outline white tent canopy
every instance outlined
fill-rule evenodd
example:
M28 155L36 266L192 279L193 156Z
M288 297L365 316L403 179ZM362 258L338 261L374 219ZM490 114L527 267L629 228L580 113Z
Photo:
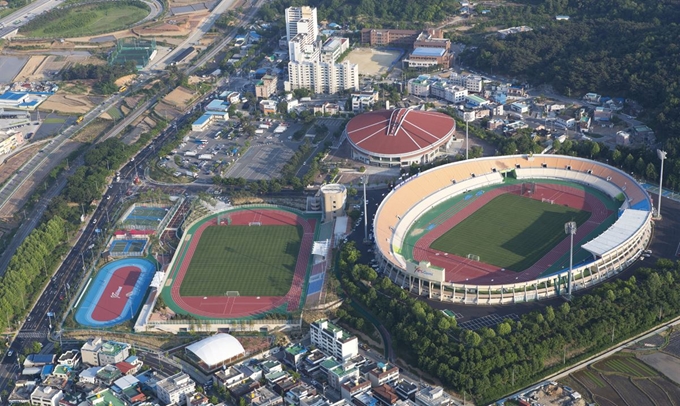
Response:
M324 240L326 241L315 241L313 244L313 249L312 251L313 255L317 255L325 257L328 255L330 245L330 241L328 240Z
M234 337L225 333L219 333L187 346L185 350L192 353L202 360L206 364L210 366L217 365L232 358L236 357L245 353L244 349L240 342Z
M645 223L647 218L651 213L648 211L627 209L612 226L599 236L582 246L582 248L599 257L614 249L622 244L637 232Z

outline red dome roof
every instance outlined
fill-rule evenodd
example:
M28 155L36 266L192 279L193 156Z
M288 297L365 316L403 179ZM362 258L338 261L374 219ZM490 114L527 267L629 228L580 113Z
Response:
M347 125L346 130L349 140L355 148L369 154L402 156L416 153L447 142L453 134L455 127L455 120L447 115L440 113L406 109L402 108L393 110L384 110L366 113L353 118Z

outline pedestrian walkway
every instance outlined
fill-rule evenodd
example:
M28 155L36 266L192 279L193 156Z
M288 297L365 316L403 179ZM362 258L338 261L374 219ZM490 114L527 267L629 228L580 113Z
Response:
M680 193L676 193L667 189L663 189L662 196L669 199L679 202L680 202ZM641 183L642 187L649 193L658 194L659 188L658 186L653 185L646 183Z

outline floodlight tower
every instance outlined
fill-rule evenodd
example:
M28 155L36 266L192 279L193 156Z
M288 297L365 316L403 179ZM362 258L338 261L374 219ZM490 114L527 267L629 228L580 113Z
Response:
M661 219L661 199L663 190L662 187L663 174L664 162L667 155L667 152L659 149L657 149L657 155L661 161L660 178L658 197L658 201L657 218Z
M565 223L564 229L566 234L570 235L570 249L569 266L568 281L567 294L568 298L571 298L572 292L572 286L573 258L573 254L574 236L577 231L577 224L573 220L569 222Z
M367 206L366 185L368 179L368 175L364 175L362 178L363 188L363 201L364 211L363 209L364 215L364 242L368 242L368 227L367 223L368 221L367 219L368 215Z

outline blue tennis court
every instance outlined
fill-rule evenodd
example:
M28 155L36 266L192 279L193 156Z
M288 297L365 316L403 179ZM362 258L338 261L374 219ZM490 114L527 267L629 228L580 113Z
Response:
M137 253L141 253L145 250L148 240L144 239L122 239L112 241L109 250L112 255L120 254Z
M130 212L123 221L123 225L128 225L141 226L147 228L153 228L157 227L166 215L169 208L161 207L135 206Z

